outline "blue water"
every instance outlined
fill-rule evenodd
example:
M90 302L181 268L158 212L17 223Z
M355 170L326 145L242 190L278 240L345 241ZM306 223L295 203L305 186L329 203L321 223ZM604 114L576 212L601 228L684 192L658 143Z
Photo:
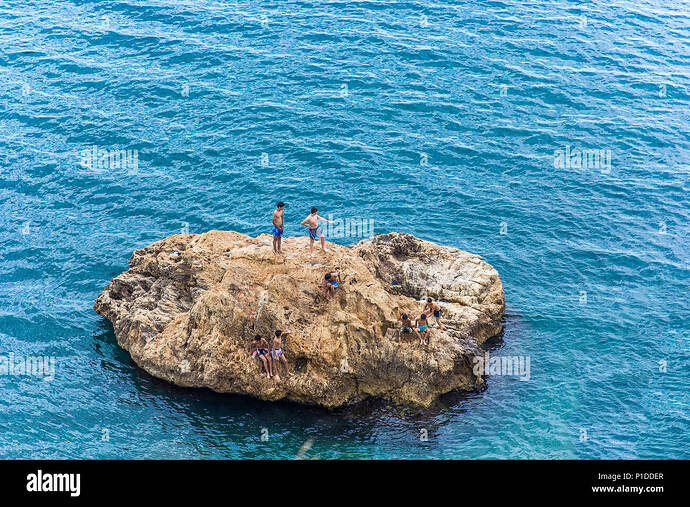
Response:
M135 0L121 1L13 0L0 2L0 354L55 356L57 363L54 381L19 375L0 377L0 458L293 458L306 440L313 442L308 458L690 458L689 262L690 258L690 6L687 2L613 1L279 1ZM298 224L315 203L325 215L373 218L376 232L402 231L483 255L502 275L507 304L504 335L486 345L493 354L531 357L531 380L493 375L485 392L446 395L440 405L419 414L377 403L335 412L173 387L146 375L117 345L110 324L92 311L93 301L110 279L126 269L132 251L181 230L231 229L254 235L268 231L274 202L286 200L287 236L305 234ZM138 150L136 170L84 168L80 153L92 148ZM555 151L568 148L610 150L611 167L554 167Z

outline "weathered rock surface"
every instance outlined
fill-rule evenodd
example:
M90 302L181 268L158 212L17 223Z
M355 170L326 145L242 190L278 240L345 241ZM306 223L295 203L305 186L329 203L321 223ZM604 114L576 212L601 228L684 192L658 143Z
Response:
M309 258L308 237L283 239L285 258L272 254L272 239L268 234L254 238L232 231L213 231L198 235L174 235L132 254L129 270L114 278L94 303L96 311L112 322L118 342L141 368L155 376L181 386L206 387L218 392L246 394L265 400L286 399L302 403L333 407L357 402L369 397L381 397L397 403L427 406L443 393L458 389L473 389L484 381L473 373L473 357L481 354L478 344L499 332L505 307L503 288L497 272L480 257L397 233L378 235L350 247L327 243L328 252ZM275 329L290 331L283 348L294 375L279 380L266 378L259 360L249 357L250 341L257 332L270 340ZM447 329L433 328L430 346L420 345L417 340L399 338L395 322L401 311L417 318L423 309L423 295L440 300ZM339 269L345 278L333 301L327 302L322 285L325 272Z

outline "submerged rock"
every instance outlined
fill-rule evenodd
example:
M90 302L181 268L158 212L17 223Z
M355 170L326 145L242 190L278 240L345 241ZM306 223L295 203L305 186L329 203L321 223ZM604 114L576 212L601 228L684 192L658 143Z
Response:
M477 344L500 332L505 306L503 288L497 272L477 255L423 241L408 234L393 233L375 236L349 247L327 243L328 252L309 258L308 237L283 238L284 257L273 255L271 235L254 238L233 231L213 231L198 235L174 235L132 254L128 270L116 277L95 301L95 310L112 322L118 342L140 367L152 375L181 386L206 387L218 392L243 394L266 400L288 399L296 402L331 407L358 402L373 396L403 404L428 406L440 395L456 389L473 389L484 381L473 373L473 357L482 354ZM293 375L267 379L260 361L249 356L253 335L260 334L270 341L275 329L291 332L282 345ZM395 322L400 313L407 313L414 319L421 315L425 295L438 300L443 309L444 332L433 326L430 345L420 345L416 338L400 338ZM326 272L339 270L345 278L332 301L327 301L322 283Z

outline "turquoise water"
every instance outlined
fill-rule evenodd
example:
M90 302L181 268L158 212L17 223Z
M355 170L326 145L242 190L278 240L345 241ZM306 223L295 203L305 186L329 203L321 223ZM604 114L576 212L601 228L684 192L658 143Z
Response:
M0 4L0 354L55 356L54 381L24 375L0 376L0 458L293 458L306 440L313 442L307 458L690 458L688 322L690 141L689 124L690 6L687 2L603 1L351 2L159 1L14 0ZM325 215L372 218L377 232L402 231L483 255L502 274L507 304L504 335L487 345L493 355L530 357L531 379L492 375L484 392L448 395L431 410L412 414L378 404L334 412L176 388L142 373L117 345L111 327L91 309L94 299L111 278L126 269L132 251L173 233L231 229L254 235L267 231L275 200L286 200L287 236L305 234L298 224L315 203ZM100 168L81 163L91 148L136 150L138 166ZM558 164L557 150L602 150L601 164ZM336 239L348 245L360 238Z

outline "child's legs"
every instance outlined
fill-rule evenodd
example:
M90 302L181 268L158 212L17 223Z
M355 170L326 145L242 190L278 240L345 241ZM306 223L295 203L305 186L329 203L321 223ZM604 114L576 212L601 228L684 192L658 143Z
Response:
M289 372L288 362L287 361L284 355L283 354L280 358L283 363L284 364L286 373Z

